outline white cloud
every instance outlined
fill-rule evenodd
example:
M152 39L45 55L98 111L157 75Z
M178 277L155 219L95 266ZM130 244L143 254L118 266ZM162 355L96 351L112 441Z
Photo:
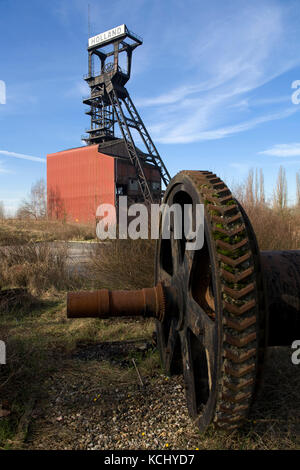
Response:
M4 150L0 150L0 154L6 156L16 158L33 161L38 162L46 163L46 159L38 157L27 155L22 154L8 151Z
M22 201L22 198L14 198L0 197L0 201L3 202L5 211L7 216L10 217L16 216L15 215L15 214Z
M275 145L272 147L263 151L259 152L259 154L274 156L279 157L291 157L300 156L300 143L295 142L297 143L283 144L279 144Z
M243 174L247 173L249 170L251 165L248 163L242 162L234 162L229 164L230 167L236 169L238 173Z
M154 140L164 143L183 143L222 138L235 133L245 131L265 122L286 117L296 112L291 108L285 108L290 99L287 95L288 90L280 96L273 95L269 98L256 98L253 92L300 63L300 58L294 46L293 34L297 30L289 27L293 21L292 15L280 4L262 0L259 5L255 2L240 4L239 8L226 10L219 10L215 16L211 16L207 24L200 24L193 32L193 36L189 40L188 46L184 43L186 60L181 62L185 73L180 71L180 76L190 77L189 82L183 83L172 74L172 80L180 83L167 91L151 98L138 98L137 104L146 108L153 107L148 113ZM180 49L178 63L180 65L180 53Z
M0 161L0 174L1 174L5 173L3 174L11 173L11 171L9 169L5 168L6 167L2 164L4 163Z
M2 80L0 80L0 104L1 104L5 105L6 103L6 85L4 81Z
M175 88L164 94L159 95L153 98L141 98L136 100L136 104L141 107L156 106L168 104L173 104L181 101L190 95L201 92L210 90L215 87L221 84L214 81L210 81L208 82L204 82L197 85L186 85Z
M160 0L132 0L125 20L123 0L115 0L113 4L91 4L91 35L126 21L129 28L143 35L145 44L134 54L132 83L135 79L136 89L141 84L146 93L135 100L136 106L145 108L144 119L155 141L166 143L182 143L221 138L253 128L265 122L286 117L295 111L286 108L288 89L279 95L267 99L256 96L256 90L300 63L298 50L299 38L298 18L294 6L273 0L253 0L249 2L234 0L227 2L198 0L174 1L176 6L170 11L167 3ZM87 29L87 8L85 0L76 0L75 4L84 22L84 29ZM75 8L65 0L63 8L57 12L65 22L67 12L70 16ZM72 97L87 94L80 84L75 85L67 94ZM144 75L135 76L142 71ZM158 85L161 92L156 92Z
M189 143L197 141L221 139L233 134L252 129L261 124L267 122L288 117L299 110L295 108L289 108L279 113L264 115L258 117L235 125L218 128L212 130L191 132L188 125L184 125L185 128L183 133L178 127L175 131L156 139L158 141L162 143Z
M65 92L65 96L69 98L81 98L89 95L90 89L86 82L85 82L82 80L74 84Z
M284 95L286 96L271 97L267 98L263 98L259 99L251 100L250 104L254 106L272 105L274 104L287 103L291 101L291 95Z

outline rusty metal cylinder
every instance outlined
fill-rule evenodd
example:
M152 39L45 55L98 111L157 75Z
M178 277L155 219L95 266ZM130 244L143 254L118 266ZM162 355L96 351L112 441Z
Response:
M261 251L262 274L265 288L264 292L268 313L268 345L291 345L295 339L300 339L300 251ZM131 316L153 317L162 320L165 314L168 315L165 305L169 303L167 293L160 283L155 287L132 291L121 290L117 291L112 291L105 289L89 292L85 291L68 293L67 304L67 314L69 318L77 318L92 317L105 318Z
M119 290L113 291L106 289L99 290L92 292L83 291L79 292L72 292L68 293L67 302L67 314L68 318L78 318L91 317L104 318L128 316L138 316L153 317L162 320L164 313L165 302L163 289L161 284L152 288L148 288L132 291Z
M268 321L268 346L281 345L291 345L295 339L300 339L300 251L291 250L289 251L261 251L262 274L265 286L265 295L269 314Z

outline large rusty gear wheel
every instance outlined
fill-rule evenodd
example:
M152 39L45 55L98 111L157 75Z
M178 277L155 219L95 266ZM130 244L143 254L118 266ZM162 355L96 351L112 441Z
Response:
M226 185L213 173L206 171L182 171L173 178L168 187L163 202L168 205L178 204L182 207L186 204L205 204L205 236L204 245L200 250L192 251L185 250L185 240L175 240L171 217L171 240L160 238L157 243L156 262L156 283L163 282L164 288L177 293L176 304L181 306L168 314L162 322L157 321L157 339L163 365L167 374L183 372L189 413L202 432L212 422L216 427L230 430L239 427L248 414L259 380L266 342L266 316L259 254L254 233L247 216Z

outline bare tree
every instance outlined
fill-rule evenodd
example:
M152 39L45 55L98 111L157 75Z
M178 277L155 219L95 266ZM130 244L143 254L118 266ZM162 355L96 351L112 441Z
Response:
M273 204L275 208L280 209L286 208L287 204L287 182L285 170L282 166L280 166L277 179L276 188L274 192L273 199Z
M17 212L17 217L22 218L32 218L34 219L45 218L47 213L46 188L45 182L42 178L36 182L36 183L32 185L30 195L28 199L24 199L19 208Z
M296 174L296 205L299 209L300 207L300 174L298 171Z
M4 204L1 200L0 203L0 220L6 219L5 218L5 209Z
M254 203L256 206L259 202L259 183L258 170L256 167L255 171L255 175L254 192Z
M246 190L245 198L245 202L247 206L253 206L254 204L255 199L254 190L254 173L253 169L250 169L247 176L245 186L245 192Z
M255 174L253 169L250 169L246 178L242 184L235 185L234 192L235 196L248 210L251 208L261 204L263 205L266 204L265 197L264 181L264 177L262 169L255 169Z
M260 169L259 182L259 201L261 204L265 204L265 194L264 181L264 177L262 169Z

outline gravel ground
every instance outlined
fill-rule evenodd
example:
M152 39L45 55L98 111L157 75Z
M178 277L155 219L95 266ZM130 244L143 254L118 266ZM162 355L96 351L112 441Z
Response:
M61 361L57 370L45 382L31 416L28 438L23 448L32 449L69 450L73 449L86 450L122 450L143 449L153 450L244 449L300 449L299 411L299 370L290 364L289 351L274 347L267 364L265 382L259 398L256 402L243 430L235 431L229 435L210 429L204 434L200 434L188 414L182 376L168 377L162 374L158 364L157 353L150 342L130 341L81 346L73 356ZM132 362L135 356L144 384L142 388Z
M116 343L109 347L104 344L79 350L71 359L64 361L62 371L56 373L44 383L43 399L39 401L33 413L29 437L26 447L32 449L87 449L92 450L113 449L196 449L199 434L188 415L182 377L176 376L170 378L157 372L151 376L142 376L144 386L141 385L130 358L132 352L143 355L151 353L152 343Z
M189 439L186 434L191 434L192 424L187 412L182 379L178 377L168 378L162 375L150 380L145 380L144 389L140 386L131 384L117 388L107 388L95 387L92 392L88 390L84 381L75 381L71 385L69 377L59 376L54 376L48 384L50 399L46 407L41 410L36 409L34 413L33 437L28 443L30 448L45 449L161 449L187 448L194 449L197 445L197 432Z

